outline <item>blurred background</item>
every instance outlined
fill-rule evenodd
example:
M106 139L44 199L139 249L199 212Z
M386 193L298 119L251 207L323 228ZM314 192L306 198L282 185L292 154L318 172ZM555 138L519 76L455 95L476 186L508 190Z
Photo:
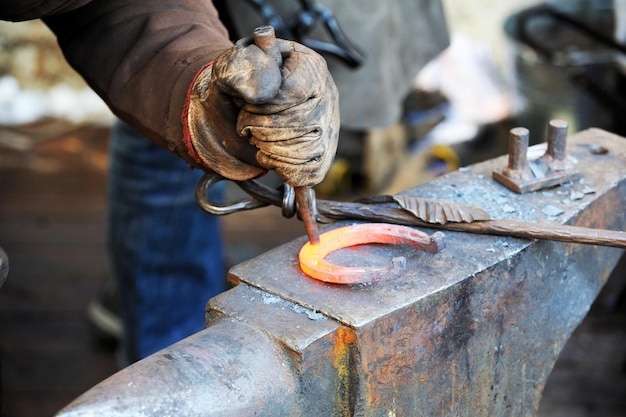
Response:
M0 247L9 255L10 273L0 292L1 415L8 417L49 416L90 387L118 370L114 346L103 343L91 332L84 315L88 304L110 273L105 248L105 222L108 137L113 117L104 104L65 62L50 31L39 21L16 23L0 22ZM507 131L516 125L530 128L532 143L543 142L547 120L558 117L570 122L570 133L594 126L623 135L624 90L618 45L606 43L602 35L614 40L621 27L615 16L626 7L622 0L549 1L560 10L585 25L574 30L569 22L542 13L536 6L546 3L527 0L443 0L452 44L416 76L413 92L406 98L404 117L397 126L369 133L356 154L339 154L327 180L318 189L320 196L347 200L359 195L400 191L457 168L507 153ZM625 277L623 264L610 280L588 316L567 345L546 388L539 416L626 416L626 328L622 290ZM237 264L303 234L301 222L281 218L279 210L271 207L223 217L222 226L228 265Z

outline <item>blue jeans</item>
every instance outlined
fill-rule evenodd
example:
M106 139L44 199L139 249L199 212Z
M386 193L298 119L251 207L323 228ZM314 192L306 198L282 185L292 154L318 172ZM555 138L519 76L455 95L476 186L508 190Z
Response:
M155 145L128 125L120 122L114 125L110 147L108 242L114 275L118 283L125 334L123 339L124 361L131 363L203 329L205 306L209 298L225 290L226 284L219 225L217 218L201 210L194 200L194 189L202 174L201 170L191 170L183 160L166 150ZM213 189L210 199L220 201L222 188Z

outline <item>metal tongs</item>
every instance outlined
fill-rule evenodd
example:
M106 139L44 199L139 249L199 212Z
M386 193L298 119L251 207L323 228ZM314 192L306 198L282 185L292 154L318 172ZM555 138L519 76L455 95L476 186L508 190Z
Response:
M358 68L364 61L364 57L361 51L354 46L344 33L331 10L319 4L314 0L298 0L300 7L299 13L291 19L285 19L277 13L274 7L264 0L247 0L261 16L267 25L273 26L279 38L294 40L316 51L333 55L352 68ZM317 39L311 36L312 32L320 26L324 29L331 41L325 41Z
M338 220L355 220L371 222L381 222L411 226L416 226L455 231L533 239L540 239L615 247L626 249L626 232L555 224L513 220L493 219L486 211L476 206L454 202L398 195L390 196L377 196L352 202L344 202L313 199L316 219L321 223L328 223ZM281 207L283 216L289 218L294 216L297 211L295 194L293 188L286 184L274 189L254 180L242 181L233 181L251 197L221 204L208 199L208 191L215 184L225 179L217 174L208 173L199 182L196 188L196 201L203 210L213 215L224 215L271 205Z

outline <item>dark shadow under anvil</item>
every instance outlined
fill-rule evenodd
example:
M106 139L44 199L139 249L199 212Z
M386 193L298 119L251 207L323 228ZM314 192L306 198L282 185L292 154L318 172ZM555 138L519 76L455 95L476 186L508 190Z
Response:
M343 286L320 283L303 275L298 266L298 252L305 240L305 236L232 268L228 276L238 286L208 301L207 329L125 369L84 394L59 414L65 416L93 415L312 416L535 416L543 388L562 347L584 317L624 250L595 246L446 232L446 248L435 255L408 251L401 247L382 248L360 247L345 255L374 262L401 254L408 260L404 275L371 285ZM520 195L505 188L491 179L491 171L507 162L504 157L471 166L406 191L410 195L479 205L494 217L560 223L587 227L624 230L626 219L626 139L593 128L570 137L568 149L583 177L574 183L543 191ZM344 256L336 253L336 264ZM608 153L593 152L600 147Z

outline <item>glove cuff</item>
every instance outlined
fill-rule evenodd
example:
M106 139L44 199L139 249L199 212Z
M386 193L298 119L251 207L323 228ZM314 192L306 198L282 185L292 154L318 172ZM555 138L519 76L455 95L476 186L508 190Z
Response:
M199 71L197 72L188 88L181 118L183 129L183 140L188 154L195 163L200 166L204 166L203 162L195 148L191 139L190 122L190 115L189 115L192 96L197 89L197 84L203 81L208 84L208 80L211 78L213 61L212 61L201 67Z
M183 141L191 160L205 170L213 171L226 178L237 181L243 181L259 177L265 174L267 170L259 166L250 165L239 158L237 152L228 147L228 141L232 140L231 136L236 134L233 126L228 126L219 108L207 105L210 94L213 72L212 62L202 67L196 75L189 89L182 116L183 128Z

